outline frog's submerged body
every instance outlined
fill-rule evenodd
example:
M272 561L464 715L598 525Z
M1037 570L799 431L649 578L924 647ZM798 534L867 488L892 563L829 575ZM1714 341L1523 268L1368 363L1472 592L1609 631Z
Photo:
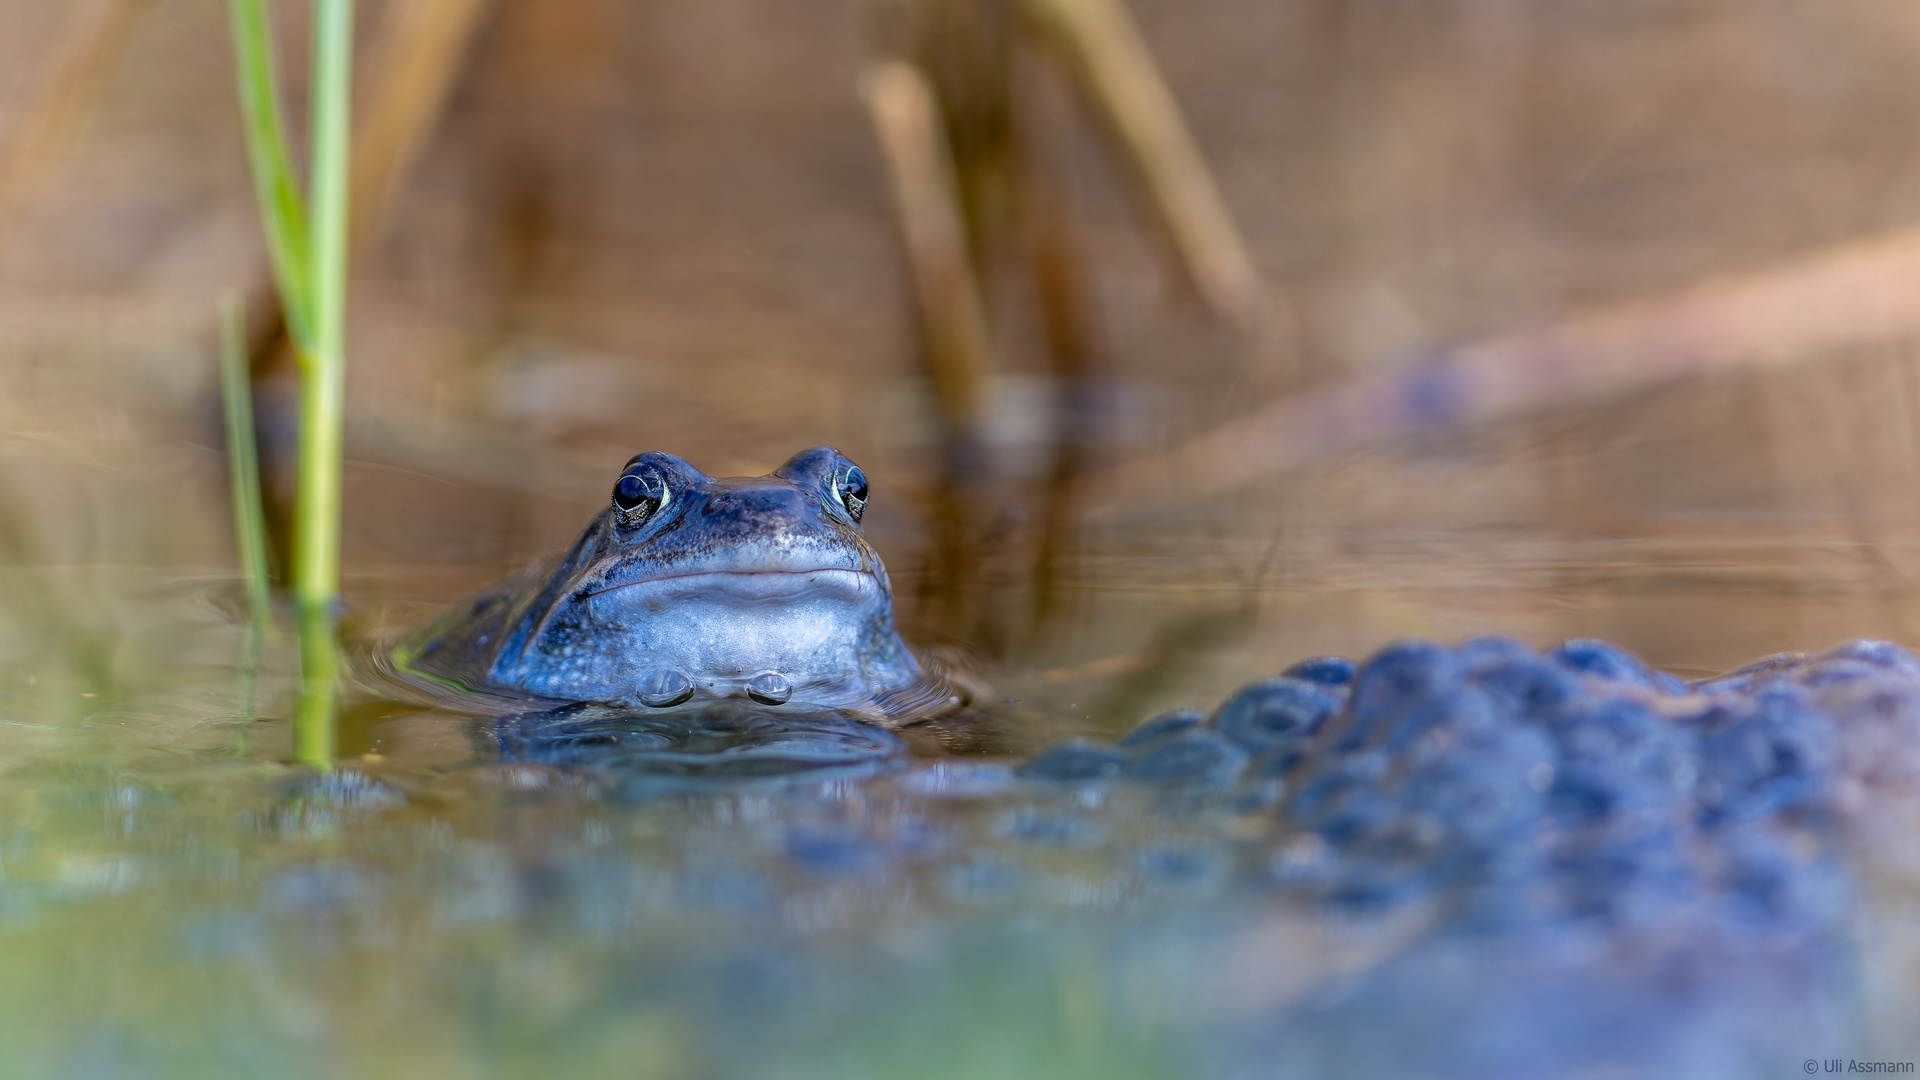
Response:
M769 476L713 479L671 454L649 453L633 457L615 487L613 499L564 556L473 596L404 644L397 655L403 667L477 690L568 702L603 702L649 710L697 710L732 701L781 710L838 712L891 727L953 709L960 696L917 661L895 632L889 577L859 527L869 491L860 469L828 446L800 452Z

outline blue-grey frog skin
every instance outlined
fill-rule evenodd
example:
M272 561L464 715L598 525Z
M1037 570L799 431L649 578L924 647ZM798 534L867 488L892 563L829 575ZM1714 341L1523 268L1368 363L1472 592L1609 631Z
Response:
M830 446L803 450L768 476L712 478L673 455L651 451L629 460L606 507L562 557L481 591L402 644L394 655L401 669L485 692L567 702L606 702L650 710L694 710L734 701L783 712L830 710L894 728L960 707L963 695L913 656L895 631L889 577L859 525L870 493L863 471Z

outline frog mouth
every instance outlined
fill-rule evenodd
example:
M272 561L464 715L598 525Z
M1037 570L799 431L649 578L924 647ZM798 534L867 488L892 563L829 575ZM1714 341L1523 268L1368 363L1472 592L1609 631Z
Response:
M656 603L676 600L723 599L752 602L775 602L817 593L838 593L855 599L884 594L884 587L872 572L836 567L823 567L805 570L768 569L704 570L658 576L612 585L586 593L583 599L592 601L620 593L618 599Z

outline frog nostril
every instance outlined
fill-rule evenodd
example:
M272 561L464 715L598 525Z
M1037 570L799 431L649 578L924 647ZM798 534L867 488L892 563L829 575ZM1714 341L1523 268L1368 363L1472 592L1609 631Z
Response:
M756 676L747 683L748 695L754 700L766 705L780 705L789 700L792 694L792 686L788 679L778 673L765 672Z
M647 671L640 678L637 690L637 696L643 705L654 708L664 708L679 704L691 697L694 689L690 679L680 671L664 668L655 668Z

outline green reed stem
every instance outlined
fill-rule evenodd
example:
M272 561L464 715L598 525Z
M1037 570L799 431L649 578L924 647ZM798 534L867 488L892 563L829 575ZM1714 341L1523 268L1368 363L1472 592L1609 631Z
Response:
M332 611L324 607L302 605L297 607L301 664L301 676L293 723L293 757L295 761L324 770L330 768L337 751L336 714L341 658Z
M312 342L306 213L288 149L289 145L279 100L277 66L270 23L263 0L229 0L244 136L270 260L290 334L297 347L304 348Z
M353 0L314 0L312 111L311 242L308 252L313 338L300 357L302 388L298 490L296 499L294 595L300 606L332 609L338 592L344 414L345 326L348 258L349 161Z
M249 635L243 644L241 664L244 706L250 716L254 708L254 693L271 607L265 516L261 494L245 335L243 306L238 296L230 292L222 300L220 316L220 378L225 418L231 500L241 574L248 601Z
M343 449L353 0L313 0L310 201L303 206L279 106L272 34L264 0L229 0L246 139L269 252L299 367L301 389L298 470L294 520L292 590L299 617L303 683L295 719L295 758L319 766L330 760L334 741L333 704L340 661L333 620L338 595Z

